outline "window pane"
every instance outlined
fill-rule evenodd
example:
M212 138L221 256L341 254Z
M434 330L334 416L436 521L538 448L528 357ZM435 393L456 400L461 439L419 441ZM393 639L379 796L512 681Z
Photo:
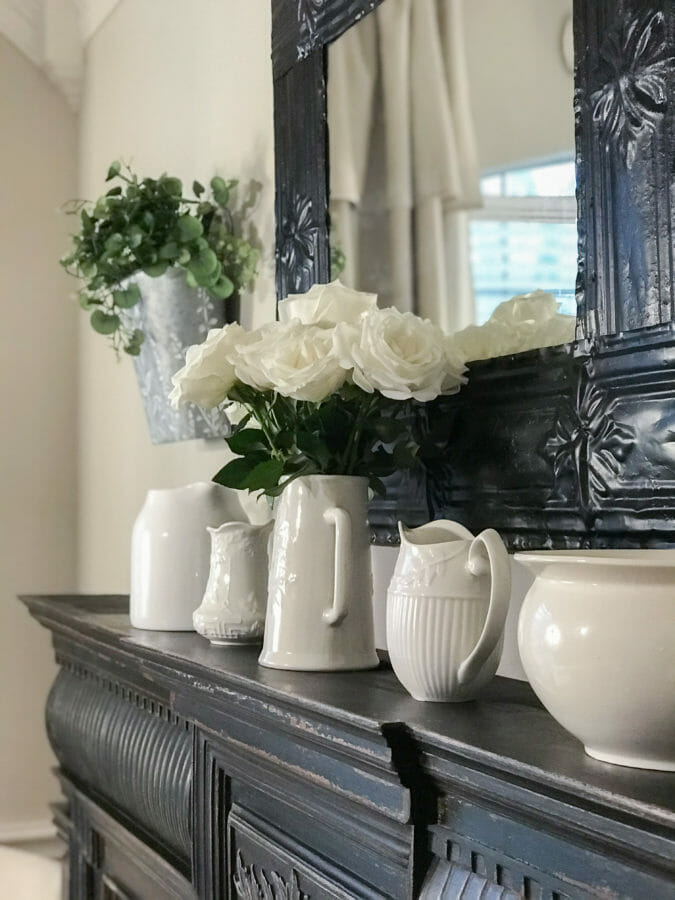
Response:
M573 196L575 192L575 169L573 160L559 163L507 170L486 176L481 179L481 192L486 196L508 196L517 197L540 196Z
M516 295L540 289L553 293L561 303L559 312L576 315L575 286L577 267L577 236L575 224L510 221L475 220L470 224L471 256L477 325L485 322L498 304Z

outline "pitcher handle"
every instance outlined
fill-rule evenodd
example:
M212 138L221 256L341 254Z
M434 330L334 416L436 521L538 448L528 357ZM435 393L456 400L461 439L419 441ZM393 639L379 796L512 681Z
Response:
M324 521L335 526L334 580L333 599L333 605L323 611L322 618L329 626L334 626L340 623L345 617L348 611L348 593L346 572L349 564L349 549L351 545L351 518L347 511L338 507L333 507L326 510L323 515Z
M490 601L487 616L480 636L474 649L459 667L457 676L459 684L466 684L474 679L485 662L494 650L502 634L509 606L511 589L511 575L509 558L501 538L494 529L486 529L473 540L469 549L467 567L475 576L487 574L491 575ZM481 544L487 552L487 561L482 551Z

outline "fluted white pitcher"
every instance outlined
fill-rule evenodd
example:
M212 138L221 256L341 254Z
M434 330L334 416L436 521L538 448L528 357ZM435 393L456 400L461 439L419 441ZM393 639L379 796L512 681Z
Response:
M399 523L401 547L387 597L387 642L391 663L397 677L415 699L429 701L461 701L473 699L496 672L502 651L504 627L510 599L511 577L508 554L497 532L489 528L475 537L463 526L447 520L438 520L410 530Z

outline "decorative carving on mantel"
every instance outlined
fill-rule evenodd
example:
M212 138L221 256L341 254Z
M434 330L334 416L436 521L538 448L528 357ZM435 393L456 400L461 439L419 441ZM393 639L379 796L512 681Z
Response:
M632 168L640 138L647 131L654 132L668 105L667 74L675 59L668 57L664 13L651 11L640 17L619 21L607 34L599 49L600 59L612 74L602 87L592 93L593 119L599 125L604 143L617 142L627 168Z
M237 851L236 860L236 869L232 877L237 896L243 900L309 900L309 895L300 891L297 873L293 870L290 882L285 880L279 873L272 871L269 875L260 867L245 865L241 851Z

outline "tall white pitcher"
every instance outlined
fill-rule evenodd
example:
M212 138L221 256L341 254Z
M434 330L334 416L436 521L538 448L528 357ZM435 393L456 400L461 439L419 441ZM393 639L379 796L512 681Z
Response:
M431 701L458 701L472 699L495 674L501 654L505 621L509 605L511 584L510 564L506 550L497 532L489 528L475 537L462 525L446 520L438 520L410 530L399 524L401 548L388 593L387 614L387 643L392 666L398 678L415 699Z
M349 476L312 475L297 478L283 490L275 519L263 650L259 660L262 665L274 668L322 671L371 668L379 665L374 646L372 608L372 579L367 511L367 479Z

